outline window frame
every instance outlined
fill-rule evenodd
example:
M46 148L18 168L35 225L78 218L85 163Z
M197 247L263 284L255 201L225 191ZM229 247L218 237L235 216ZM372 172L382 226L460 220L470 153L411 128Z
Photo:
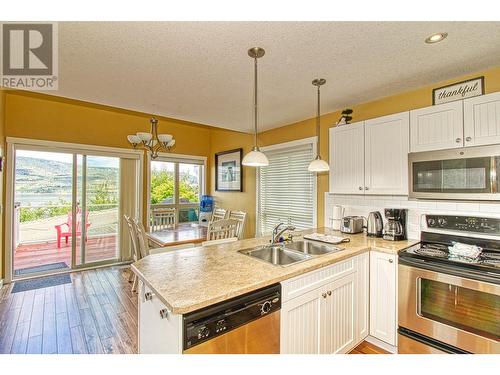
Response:
M157 205L161 207L167 207L176 208L177 222L179 222L179 214L181 209L195 208L199 208L200 202L196 203L179 203L179 164L198 164L203 167L201 173L200 180L200 201L202 195L206 194L207 158L208 157L202 156L167 153L159 153L159 156L153 160L148 152L147 156L146 207L147 227L149 231L151 212L151 164L153 161L157 161L174 163L174 203Z
M292 148L301 145L312 144L312 151L313 155L317 155L317 138L318 137L314 136L293 141L276 144L268 146L260 147L260 150L265 153L265 151L272 151L287 148ZM260 181L260 168L257 168L255 181L256 181L255 189L256 193L256 211L255 219L256 237L260 237L265 236L271 233L261 233L260 222L259 218L260 216L259 208L260 206L260 193L259 189ZM317 204L318 200L317 193L317 175L313 180L313 198L312 196L313 204L313 222L312 224L313 228L317 228Z

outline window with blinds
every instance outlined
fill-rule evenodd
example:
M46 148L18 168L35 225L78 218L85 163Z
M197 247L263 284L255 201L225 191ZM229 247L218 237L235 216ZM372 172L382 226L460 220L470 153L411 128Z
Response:
M308 171L308 166L314 157L313 142L294 146L272 149L264 151L269 160L269 166L260 168L258 172L257 192L258 196L258 206L257 219L258 231L260 235L270 234L276 224L282 222L293 225L298 229L306 229L311 228L315 225L316 181L314 174Z

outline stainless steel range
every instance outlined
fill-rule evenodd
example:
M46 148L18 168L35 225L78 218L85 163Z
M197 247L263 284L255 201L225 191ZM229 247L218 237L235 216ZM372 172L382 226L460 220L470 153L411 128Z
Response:
M442 215L423 215L421 226L421 243L401 252L399 257L398 282L398 311L399 319L398 342L398 353L500 353L500 218L475 217Z

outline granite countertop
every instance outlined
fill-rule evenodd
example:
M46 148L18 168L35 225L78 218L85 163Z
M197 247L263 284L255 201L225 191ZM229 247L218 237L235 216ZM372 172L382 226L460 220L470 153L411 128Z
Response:
M399 241L387 241L380 238L368 237L364 234L348 235L326 228L318 228L294 233L296 239L301 235L317 232L347 237L352 241L336 245L346 249L339 252L323 255L285 267L276 266L240 253L237 251L269 243L270 237L248 239L226 244L186 249L151 255L132 264L132 269L145 284L149 286L173 314L185 314L246 293L343 260L370 250L370 249L393 254L418 242L417 240Z

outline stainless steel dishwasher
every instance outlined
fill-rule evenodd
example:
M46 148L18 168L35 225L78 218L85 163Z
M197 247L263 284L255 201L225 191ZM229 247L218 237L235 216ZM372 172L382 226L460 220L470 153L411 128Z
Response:
M188 354L279 354L280 348L280 319L281 297L281 284L276 284L195 312L185 315L183 319L183 353Z

